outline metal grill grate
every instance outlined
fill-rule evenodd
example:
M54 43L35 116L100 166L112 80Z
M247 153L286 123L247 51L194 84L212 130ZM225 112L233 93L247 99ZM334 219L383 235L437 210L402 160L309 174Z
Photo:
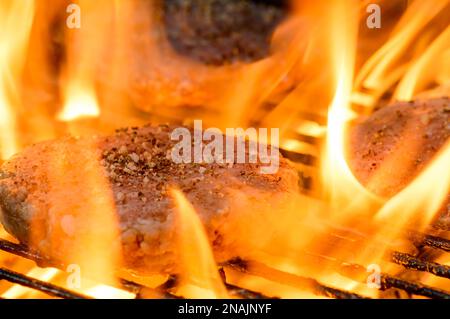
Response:
M277 298L277 296L269 296L228 283L226 278L224 269L229 268L242 273L260 277L272 281L302 289L306 289L319 296L344 299L366 298L358 294L328 286L312 278L303 277L281 271L253 261L235 259L221 265L220 272L226 287L230 295L240 298L252 299ZM20 273L4 268L0 268L0 279L34 289L53 297L71 299L89 298L89 297L50 283L32 278ZM421 283L403 279L383 273L381 277L381 290L396 288L404 291L411 295L417 295L431 298L450 299L450 292L425 285ZM435 262L422 259L416 256L395 251L391 253L391 262L400 265L409 270L427 272L435 276L450 279L450 267ZM137 298L142 297L144 291L146 295L150 293L161 298L181 298L170 292L171 288L175 287L177 283L177 276L171 276L164 284L156 288L150 288L128 280L121 279L122 289L135 293ZM9 253L32 260L40 264L51 264L62 269L62 265L52 263L49 259L29 250L25 246L0 239L0 249ZM427 246L435 250L439 250L449 254L450 240L438 237L413 233L410 238L416 245ZM360 265L342 263L338 269L339 273L354 280L360 280L366 273L365 268Z

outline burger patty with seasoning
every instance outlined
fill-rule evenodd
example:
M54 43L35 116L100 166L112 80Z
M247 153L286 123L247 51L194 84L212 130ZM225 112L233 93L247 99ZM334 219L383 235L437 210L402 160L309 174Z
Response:
M46 142L29 147L2 165L0 172L0 192L1 220L6 229L21 242L57 260L65 260L68 248L77 240L77 234L96 230L84 225L90 216L92 207L97 207L93 201L102 202L102 197L110 197L117 217L119 240L121 244L124 267L141 274L177 272L176 221L177 206L169 190L175 188L182 191L202 221L217 260L222 261L238 256L248 256L277 235L272 226L275 221L283 218L283 214L293 202L298 192L298 175L285 158L280 158L279 169L275 174L261 174L261 163L207 164L186 163L177 164L170 157L171 150L176 142L171 139L172 126L149 126L117 130L115 135L103 137L69 138Z

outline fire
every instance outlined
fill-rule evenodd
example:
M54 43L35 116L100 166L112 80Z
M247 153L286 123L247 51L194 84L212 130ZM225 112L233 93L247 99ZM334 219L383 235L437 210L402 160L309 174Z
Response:
M84 292L85 294L94 298L101 299L131 299L135 298L135 295L126 291L109 286L105 285L97 285L93 287L85 290Z
M303 21L300 10L296 8L293 1L292 11L286 21L281 24L275 31L271 41L274 53L267 58L248 65L239 66L230 77L230 80L220 87L221 91L217 101L212 102L213 106L221 111L220 124L225 127L243 127L248 126L249 122L255 114L255 107L264 101L272 94L276 94L279 86L288 85L290 81L289 77L294 74L308 58L308 50L313 44L307 29L308 25ZM286 113L294 112L287 101L285 106L278 105L271 115L263 122L267 123L266 127L279 127L282 132L286 129L291 120L286 118Z
M319 297L311 287L296 285L281 274L282 270L299 277L313 278L332 286L376 297L377 292L338 274L337 268L345 261L389 267L384 259L391 248L403 245L403 233L410 228L425 229L437 215L450 191L450 143L446 144L421 173L404 189L390 198L382 198L372 193L356 179L348 163L348 136L354 122L387 103L398 100L406 101L430 94L448 95L450 84L450 28L447 24L448 0L409 1L401 18L392 29L376 31L387 36L361 61L360 42L362 37L364 2L334 0L311 3L291 2L289 15L276 29L272 37L270 55L256 62L217 66L206 65L177 53L169 43L162 18L156 10L156 2L107 0L78 0L81 11L81 28L70 28L57 12L46 15L36 1L1 0L0 8L0 160L7 159L25 146L40 140L85 132L99 133L123 126L137 126L154 118L158 121L174 118L188 121L198 116L218 128L255 126L280 128L280 147L287 151L304 153L318 159L319 167L296 165L302 172L314 178L312 193L318 198L303 196L289 200L284 210L273 212L274 218L257 222L270 223L275 236L266 242L258 238L258 232L242 235L240 239L258 248L251 256L254 274L244 274L226 268L227 281L266 293L284 297ZM83 286L75 290L97 298L129 298L135 295L120 289L115 274L121 264L120 229L111 188L100 164L96 142L73 139L73 149L55 147L53 159L48 165L49 213L56 222L53 234L47 234L45 226L36 221L32 230L33 243L67 262L73 262L82 269ZM176 253L179 258L181 281L175 293L190 298L229 298L200 217L181 191L172 188L171 194L175 203ZM34 267L26 270L29 276L54 283L63 275L59 270ZM1 297L14 298L34 295L22 286L12 286ZM373 183L380 183L396 167L386 160L382 172ZM396 164L404 162L398 154L417 145L407 145L392 154ZM47 52L46 45L65 48L54 56ZM201 106L201 114L191 112L191 106ZM81 163L82 169L75 172L70 168ZM43 45L35 45L41 38L46 40ZM56 10L65 11L61 3Z
M368 240L360 244L348 243L327 252L333 256L365 265L376 263L382 266L384 271L391 267L383 261L386 253L396 245L403 245L399 241L407 228L422 229L432 221L444 202L449 191L448 164L448 143L423 173L401 192L386 202L366 190L354 177L346 161L347 132L351 121L358 116L351 108L351 102L358 102L369 107L374 105L382 93L393 83L388 76L399 78L402 73L406 73L399 85L395 97L403 99L412 99L417 92L425 89L428 83L436 80L429 71L435 61L439 61L439 57L444 55L448 47L448 29L441 33L423 54L407 68L394 70L400 66L396 62L409 41L413 41L413 34L417 32L445 6L445 1L435 8L418 1L411 6L398 26L398 33L373 56L360 71L357 79L353 82L352 75L354 61L356 24L344 23L343 21L355 21L355 17L351 18L350 14L355 6L350 4L348 8L338 5L331 10L338 17L348 17L341 20L341 24L334 24L329 39L333 40L330 50L332 55L336 81L334 98L328 110L327 142L322 173L323 186L331 206L332 223L344 225L350 229L357 229L367 233ZM364 87L374 90L366 102L357 98L363 77ZM337 278L332 279L327 276L321 276L322 279L348 289L356 289ZM414 15L413 11L422 6L424 14ZM405 29L399 29L407 21L409 26ZM348 252L356 248L358 250L351 256ZM323 251L319 243L314 249ZM406 16L413 16L413 21L406 20ZM436 185L432 190L429 185ZM374 292L366 291L366 295ZM373 68L369 74L368 68Z
M450 173L447 168L450 160L450 141L446 144L430 165L404 189L385 203L379 210L374 212L374 216L372 221L377 227L370 230L371 236L364 249L362 249L359 255L355 256L355 260L365 265L375 263L384 264L384 271L393 267L390 265L386 265L383 259L395 247L403 247L404 245L401 240L404 236L405 231L413 229L417 231L424 230L434 219L439 211L440 212L450 191ZM356 223L361 230L365 228L361 221Z
M353 96L355 102L359 102L364 105L369 109L373 109L380 97L402 77L406 71L417 73L417 69L422 66L411 67L404 61L404 57L413 43L418 40L418 35L426 29L429 22L433 20L438 14L447 12L448 0L439 0L432 2L416 0L411 2L407 10L402 16L389 40L374 54L370 58L364 65L359 72L355 82L356 91ZM403 83L399 86L397 95L405 97L406 83ZM410 74L402 81L415 82L414 78L420 74L414 75ZM370 95L358 93L363 88L370 89ZM411 63L412 66L420 56L418 53ZM426 58L421 57L422 61L419 65L424 64ZM427 47L424 43L419 50L423 50ZM425 41L429 38L421 38ZM433 54L430 50L428 55Z
M29 288L24 287L20 285L15 285L2 294L1 297L9 299L24 298L35 298L40 295L38 292L34 291ZM62 273L58 269L52 268L41 268L35 267L27 273L27 276L38 279L44 281L50 281L59 274Z
M178 239L178 250L183 279L183 286L181 289L183 296L193 298L227 298L228 296L225 288L220 278L208 239L200 219L192 206L182 193L178 190L172 188L171 193L176 203L177 211L176 231Z
M27 276L41 281L50 282L56 284L56 285L79 293L86 296L99 299L131 299L135 298L135 294L112 286L97 283L85 278L82 279L82 287L74 287L68 286L65 280L69 274L67 274L60 270L55 268L44 268L34 267L26 273ZM0 295L0 297L8 299L27 298L48 298L47 295L38 291L16 284L11 287Z
M450 163L450 142L447 142L443 149L433 162L413 181L402 191L385 204L375 217L379 221L386 219L391 220L391 227L394 229L402 229L406 223L416 222L417 229L421 229L429 224L441 207L450 191L450 170L448 170L448 163ZM433 185L432 189L429 185Z
M350 122L358 116L351 108L351 96L353 88L353 77L355 65L358 23L359 19L357 2L341 3L335 0L331 14L328 27L331 55L331 64L333 68L335 80L335 93L328 112L327 139L322 173L325 190L334 212L342 214L353 214L345 208L353 205L352 210L368 207L376 198L367 192L353 175L346 161L347 143L347 134Z
M64 109L58 114L58 119L64 121L69 121L83 117L98 117L100 113L95 90L95 81L101 59L101 55L104 51L108 41L104 37L109 27L108 22L110 15L109 10L105 10L105 18L100 18L98 13L109 7L109 1L96 1L96 2L81 0L78 4L83 15L79 27L67 29L65 41L67 49L67 60L61 81L64 83L65 93Z
M382 257L395 241L401 238L403 231L415 221L421 221L414 226L419 229L428 225L441 207L449 191L449 181L446 167L449 161L448 154L448 144L444 149L420 176L401 192L386 202L382 199L368 192L354 177L346 161L347 132L350 122L358 116L351 108L353 102L362 100L354 100L360 85L375 90L371 96L373 100L365 105L370 106L378 99L377 92L384 92L388 85L393 85L388 75L399 76L394 69L400 66L396 62L416 33L445 6L446 1L439 2L437 6L431 6L416 0L396 27L397 33L372 57L360 71L354 82L352 78L354 61L356 24L344 23L342 21L356 21L356 17L349 16L356 4L351 4L346 8L342 5L337 5L332 12L342 19L341 24L334 24L329 39L333 40L331 48L336 81L334 98L329 108L328 117L326 154L323 172L323 183L330 201L334 223L340 223L369 233L369 242L364 243L365 247L360 247L361 251L353 256L353 260L365 265L375 262L383 264ZM425 71L437 57L444 53L447 47L448 30L445 30L408 70L398 88L397 98L412 99L413 93L425 88L425 84L430 74ZM335 257L344 256L351 246L343 246L332 253ZM420 14L414 14L419 8L423 10ZM429 185L436 185L436 189L430 189ZM399 28L407 22L407 28ZM367 247L378 247L375 251ZM413 17L412 21L406 17Z
M99 107L95 97L95 93L87 88L81 88L74 85L76 87L68 86L67 101L64 106L64 108L58 116L58 119L62 121L69 122L80 118L87 117L98 117L100 113Z
M2 133L0 136L0 158L8 158L18 150L19 143L17 133L16 113L20 108L20 99L18 95L18 85L17 80L23 66L25 56L27 49L27 42L30 32L33 19L34 9L34 1L19 2L11 0L4 0L0 5L0 21L2 21L2 27L0 33L0 129Z
M35 242L45 243L46 247L42 247L47 253L68 263L76 263L83 274L99 278L102 283L115 285L116 281L114 273L120 264L120 258L121 254L118 230L118 223L113 196L99 161L99 152L95 143L80 140L74 142L70 151L63 149L55 149L54 161L48 163L49 181L51 186L49 194L49 215L57 223L49 235L39 221L35 221L33 232L33 238ZM69 175L66 168L72 165L77 166L81 163L85 163L82 170ZM76 194L68 194L75 189L81 190ZM60 240L67 237L67 241Z
M419 92L427 88L430 83L442 81L441 86L450 83L448 76L450 73L450 65L443 65L444 69L440 71L445 77L441 79L435 77L435 69L436 61L445 61L448 59L450 52L450 46L448 45L450 42L450 25L432 42L428 48L417 60L414 64L407 72L397 87L394 98L401 100L409 100L413 98L416 92Z

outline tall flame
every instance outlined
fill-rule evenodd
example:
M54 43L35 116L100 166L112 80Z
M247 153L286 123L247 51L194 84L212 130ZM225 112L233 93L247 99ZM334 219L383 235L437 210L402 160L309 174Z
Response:
M347 133L350 122L358 116L351 108L351 97L353 86L353 77L355 65L358 23L359 19L357 1L349 1L344 4L342 1L333 1L333 6L329 17L330 21L328 27L331 59L335 80L335 93L328 112L327 139L322 175L324 186L334 211L342 209L358 200L362 202L370 201L374 199L354 177L346 161L347 141Z
M436 71L435 67L437 61L446 61L450 53L450 26L437 37L424 53L423 53L406 73L397 87L393 98L400 100L411 100L416 93L422 91L427 88L427 85L438 82L440 81L436 76ZM443 64L444 70L441 70L442 74L450 75L450 65ZM442 85L449 84L450 82L450 78L442 79Z
M85 140L69 139L66 145L57 143L49 150L51 159L45 168L48 181L48 208L46 218L37 218L32 220L31 240L33 245L37 246L45 254L65 264L75 264L80 270L81 276L95 278L104 284L117 285L115 272L121 265L121 251L118 220L113 195L108 181L99 159L100 155L95 140ZM53 228L47 229L45 220L51 220Z
M178 239L178 251L183 278L183 283L189 286L183 290L183 296L194 298L204 298L206 295L214 298L227 298L228 296L225 288L220 278L208 239L200 219L196 213L194 208L180 191L172 188L171 193L176 203L177 209L177 214L176 231Z
M371 90L371 94L364 99L361 99L359 94L354 93L354 98L372 110L381 96L408 70L408 62L404 61L404 57L413 42L417 40L419 34L426 29L428 23L440 13L445 11L448 4L448 0L424 1L416 0L411 2L401 19L398 23L389 40L374 54L370 58L364 65L359 72L355 82L356 90L367 89Z
M102 55L106 53L106 48L108 40L105 36L112 29L110 2L105 0L95 1L82 0L78 2L82 19L79 26L72 29L66 29L66 37L65 42L67 55L64 76L62 80L65 89L64 96L64 107L58 116L59 120L68 121L83 117L97 117L100 112L97 101L95 89L95 83L102 61Z
M5 0L0 3L0 23L1 27L0 32L0 129L2 133L0 135L0 158L8 158L18 150L17 124L16 113L20 108L20 99L18 93L18 82L27 50L28 39L33 21L34 7L34 1L23 1Z
M447 166L450 162L450 140L442 148L442 150L431 164L402 191L386 203L376 215L376 219L380 221L386 220L390 221L392 229L402 229L405 224L415 222L416 229L422 228L430 223L443 204L447 196L450 192L450 171Z

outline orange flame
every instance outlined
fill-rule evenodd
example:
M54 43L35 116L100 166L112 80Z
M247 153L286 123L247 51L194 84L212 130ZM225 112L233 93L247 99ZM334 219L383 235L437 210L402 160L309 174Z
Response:
M121 250L119 236L119 229L113 195L102 167L99 162L99 153L95 141L71 139L66 141L69 145L58 144L49 150L52 160L46 166L49 186L47 219L51 220L53 225L52 229L47 229L42 219L32 220L32 244L38 247L45 254L64 263L78 265L82 277L93 277L106 284L116 285L115 271L121 264ZM78 170L69 169L69 167L78 167Z
M320 158L321 166L318 170L301 165L301 170L321 179L317 192L323 201L300 197L286 199L286 208L273 212L270 207L256 208L268 216L259 222L264 228L268 223L274 235L261 240L261 231L247 232L240 238L243 247L256 247L250 256L262 264L330 282L337 287L375 294L336 274L333 269L342 258L361 263L380 262L387 251L410 225L425 228L436 215L449 192L450 177L448 168L450 145L446 144L421 174L402 191L389 199L382 199L370 193L354 176L346 160L347 136L352 121L361 116L352 103L363 105L365 112L374 110L385 93L393 91L389 98L404 100L413 99L432 86L439 85L439 92L448 95L449 81L450 28L433 22L442 18L448 8L448 0L412 1L388 39L360 68L356 68L362 2L334 0L310 4L293 1L290 14L273 35L270 56L254 63L239 63L219 67L206 65L189 59L174 51L168 40L155 2L107 0L78 0L82 13L82 28L72 29L59 25L64 47L64 66L53 75L58 82L56 92L40 92L46 99L57 101L51 107L32 112L49 114L51 125L64 128L61 133L79 133L70 129L86 118L96 118L86 124L96 133L101 129L95 124L106 119L112 123L108 128L146 122L150 116L137 112L131 105L138 104L141 109L182 120L195 115L210 120L218 127L246 126L256 119L261 126L281 128L281 146L286 150L311 154ZM98 162L98 151L95 142L72 140L70 149L55 143L53 160L48 165L50 219L56 223L51 235L37 225L33 229L35 242L62 258L79 263L81 268L103 284L89 283L79 291L98 297L133 297L119 289L114 274L120 264L119 229L109 182ZM34 139L21 136L33 131L22 123L30 111L25 108L21 78L34 72L50 73L28 46L30 32L54 21L45 17L36 22L36 1L1 0L0 12L0 159L6 159ZM180 258L182 283L177 292L186 297L228 298L228 294L217 270L213 252L199 215L181 192L173 188L171 192L177 208L176 220L177 250ZM282 296L310 297L311 293L302 288L292 289L270 280L233 274L231 280L267 292L276 291ZM334 234L331 226L361 231L365 237L364 246L352 238ZM32 268L29 274L43 280L54 280L55 271ZM318 271L316 264L302 254L330 256ZM179 105L187 101L193 105L203 105L205 111L198 115ZM28 294L21 287L14 286L3 296L18 297ZM337 249L328 243L331 235L345 243ZM313 143L301 141L297 134L318 140ZM247 201L248 195L242 190L237 198ZM267 110L261 106L267 101L274 107ZM71 243L60 238L75 237ZM27 63L34 66L22 73ZM130 90L137 94L129 101ZM73 167L82 167L74 173Z
M63 121L70 121L82 117L98 117L100 112L97 102L95 88L95 82L98 78L97 75L103 62L102 57L107 51L108 40L105 36L110 30L112 26L111 22L112 16L110 5L110 1L101 0L93 2L86 0L81 0L77 2L79 4L82 16L82 24L79 28L67 29L66 35L67 61L65 68L64 76L62 80L65 90L64 95L65 105L58 118Z
M64 108L58 116L58 120L69 122L80 118L87 117L95 117L99 116L100 112L95 96L95 94L91 89L78 86L76 84L72 84L67 86L67 98L65 103Z
M178 250L182 272L184 285L188 285L181 290L184 296L192 298L203 298L207 297L218 298L227 298L228 296L225 288L220 278L208 239L202 224L193 207L185 197L179 190L172 189L171 193L177 205L177 224Z
M427 88L427 84L440 81L436 76L436 71L435 69L436 61L446 61L450 53L450 25L434 41L409 69L397 87L394 97L399 100L408 100L412 99L416 92L419 92ZM450 73L449 65L444 64L440 74L444 74L448 76ZM443 85L450 83L449 77L440 79Z
M424 31L428 23L436 17L440 13L445 11L448 4L448 0L439 0L431 2L417 0L411 2L407 10L402 17L389 40L374 54L370 58L364 65L359 72L355 82L355 87L359 90L363 88L371 90L370 97L366 93L361 100L361 94L355 92L354 99L370 109L374 107L381 96L385 92L402 76L409 67L409 63L403 61L404 56L408 49L417 38L421 31Z
M31 298L36 297L39 293L23 286L19 285L15 285L1 295L4 298L10 299L23 298ZM60 273L59 269L51 268L41 268L35 267L26 274L28 276L40 280L45 281L49 281Z
M353 72L354 68L359 16L356 2L349 2L345 4L335 0L331 12L329 27L330 53L335 79L335 93L328 112L327 139L322 175L322 179L331 203L334 212L339 211L343 214L342 209L349 206L357 200L365 205L375 200L355 178L346 161L347 141L346 135L350 122L358 116L351 108L351 97L353 82Z
M391 223L392 228L397 229L402 229L403 224L415 222L418 230L428 225L432 220L441 207L450 191L450 171L447 164L450 163L450 141L443 146L442 150L436 157L432 163L413 181L402 191L386 203L380 211L376 214L376 219L380 221L388 219ZM417 224L417 218L421 222Z
M16 113L20 107L18 93L17 81L23 66L24 60L27 50L27 42L33 20L34 8L34 1L19 2L10 0L4 0L0 5L0 20L2 24L0 34L0 130L3 132L0 135L0 158L8 158L18 150L17 124Z

